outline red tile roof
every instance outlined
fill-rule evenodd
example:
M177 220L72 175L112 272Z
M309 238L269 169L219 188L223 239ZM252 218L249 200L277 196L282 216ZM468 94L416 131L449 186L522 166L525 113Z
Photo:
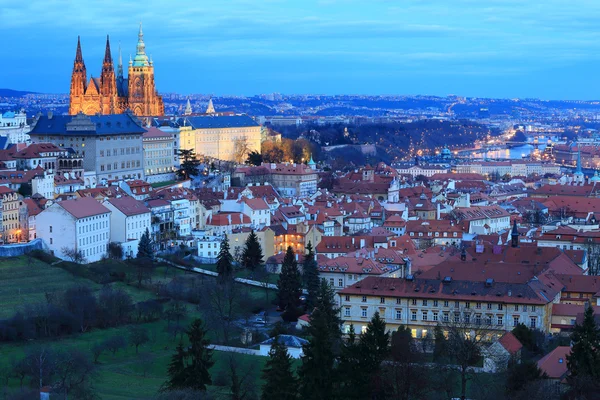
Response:
M571 346L559 346L537 362L538 368L545 372L548 377L554 379L562 379L568 373L567 362L567 357L571 352Z
M150 213L150 210L142 202L135 199L127 196L122 196L124 197L114 198L106 200L117 209L127 216L139 215L140 214Z
M521 350L523 346L519 340L510 332L506 332L499 340L499 342L510 354L514 354Z
M236 212L227 212L225 213L219 213L212 215L212 218L207 221L207 225L212 226L242 225L247 224L251 224L250 217L242 213ZM231 224L229 221L229 216L231 216Z
M89 197L76 198L78 199L60 201L56 203L76 218L79 219L93 216L112 212L99 202L93 198Z

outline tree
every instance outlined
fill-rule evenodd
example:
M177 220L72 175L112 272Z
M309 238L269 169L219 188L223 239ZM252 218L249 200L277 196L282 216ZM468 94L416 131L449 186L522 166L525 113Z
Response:
M163 386L163 390L169 390L169 391L186 388L188 379L187 373L186 352L183 347L182 343L178 343L175 354L171 355L171 360L169 364L167 373L169 378L167 382Z
M298 382L292 371L292 360L287 351L286 347L276 339L272 343L269 353L269 358L266 363L262 373L262 377L264 381L261 400L296 400L298 397Z
M434 329L434 342L433 359L435 362L439 362L443 360L447 360L448 354L447 346L447 342L442 328L439 324Z
M539 344L537 343L535 331L526 326L524 323L519 323L512 331L513 335L519 340L529 354L525 355L528 357L531 355L539 355L542 351Z
M109 338L104 341L104 347L108 350L114 355L121 349L123 349L127 347L127 342L125 338L120 335L116 335Z
M65 247L61 248L61 251L65 257L66 257L72 262L77 264L81 264L85 262L86 260L84 255L82 251L71 248L65 246Z
M514 358L510 358L508 364L506 382L506 393L509 398L513 398L518 393L526 389L527 386L536 381L547 378L546 374L541 370L538 367L536 362L528 360L520 362Z
M229 355L229 376L231 383L230 390L231 388L231 400L247 400L256 398L255 394L256 388L254 382L256 381L255 370L255 366L252 364L248 364L244 367L241 366L239 360L239 356L231 353Z
M70 394L73 398L82 399L93 397L92 380L95 374L95 364L83 353L79 349L70 348L60 350L55 354L56 359L53 373L55 383L53 386L57 392L61 392L66 400Z
M316 306L310 318L310 325L305 329L309 337L308 343L303 346L303 352L302 363L299 369L300 385L299 393L304 400L334 399L339 380L336 365L341 346L341 337L339 311L334 293L326 281L322 280L319 289Z
M248 155L246 162L246 164L257 166L261 165L263 161L263 157L260 153L256 151L251 151Z
M233 258L230 252L230 248L228 238L225 234L221 244L219 253L217 257L216 269L218 273L218 282L222 284L232 279L233 275Z
M99 358L105 350L107 350L106 346L104 342L97 342L92 346L91 351L93 356L94 362L94 363L98 363Z
M389 353L389 334L386 330L386 324L384 320L382 320L378 311L376 311L367 326L365 333L360 338L360 345L362 353L365 355L366 370L374 374L377 374L382 363Z
M189 179L195 176L199 175L199 169L200 163L194 151L190 149L178 149L177 154L181 160L180 167L176 172L177 177L181 180Z
M122 260L124 256L124 252L122 247L120 243L114 242L110 242L108 246L108 254L109 258L117 260Z
M150 261L154 261L154 248L148 228L147 227L145 231L142 235L139 241L138 245L138 249L137 258L140 259L146 259Z
M585 391L581 384L588 381L597 382L600 377L600 330L597 326L594 317L594 312L593 307L587 305L584 315L582 325L576 324L571 335L571 352L567 357L567 364L569 372L568 381L580 395Z
M19 186L18 193L19 194L24 197L30 197L32 194L32 185L29 183L24 183Z
M252 271L255 271L255 269L263 264L263 257L264 257L262 249L256 234L253 229L248 236L242 254L242 263L243 267Z
M78 325L79 332L85 332L96 323L97 309L97 302L96 298L89 288L85 286L76 286L68 289L63 296L63 302L66 309L74 318Z
M200 319L195 319L186 332L189 340L189 348L186 353L189 359L186 369L187 369L186 377L187 387L196 390L206 391L206 385L210 385L212 382L209 370L213 365L212 356L212 350L208 349L209 341L206 337L206 333L203 323Z
M137 355L139 346L144 344L148 342L149 338L147 330L141 326L132 326L129 330L129 341L132 346L136 346L135 347Z
M142 258L138 258L131 260L128 262L134 266L135 279L137 280L138 287L141 287L142 282L151 282L153 273L155 268L154 262L149 258L144 257Z
M311 313L316 304L316 299L319 288L319 276L318 267L310 240L306 246L307 253L304 258L303 269L303 279L304 287L307 291L306 302L307 311Z
M248 153L250 149L248 141L246 137L240 137L234 141L233 158L236 164L242 164L247 157Z
M301 287L301 279L295 255L291 246L289 246L284 257L282 268L277 284L278 289L277 296L277 302L280 308L284 310L284 319L295 321L299 315L298 311L298 307L300 303Z

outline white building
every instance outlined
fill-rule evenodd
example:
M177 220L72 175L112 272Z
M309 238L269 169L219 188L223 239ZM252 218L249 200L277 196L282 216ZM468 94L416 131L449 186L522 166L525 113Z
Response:
M139 241L146 230L151 231L151 211L140 201L128 196L123 196L118 198L111 198L103 203L111 212L111 226L110 241L119 243L123 249L123 253L125 257L137 257Z
M13 144L18 143L25 143L30 141L30 137L27 133L32 129L27 123L27 118L25 113L21 111L17 113L13 112L6 112L0 116L0 136L7 137L8 142Z
M191 222L190 207L190 201L187 199L180 199L176 200L171 200L171 207L173 211L173 217L174 227L177 231L179 237L185 237L190 235L192 227Z
M212 263L216 262L217 257L220 251L222 236L208 235L203 235L198 237L197 240L198 257L202 258L202 262Z
M106 253L110 238L110 217L111 211L92 197L85 197L72 200L66 200L54 203L39 214L36 219L36 229L37 237L43 239L53 255L68 261L69 257L65 254L65 250L72 251L80 251L87 262L99 261Z
M174 137L172 132L165 132L156 128L150 128L143 136L144 165L146 181L150 183L170 181L175 180L174 163Z
M252 227L259 229L265 226L270 226L271 222L271 217L270 208L267 202L261 198L242 198L239 200L222 200L221 212L240 212L250 217Z

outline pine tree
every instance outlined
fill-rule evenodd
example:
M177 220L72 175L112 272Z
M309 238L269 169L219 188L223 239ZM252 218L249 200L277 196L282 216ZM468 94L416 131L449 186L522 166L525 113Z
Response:
M437 325L434 329L434 341L433 360L437 362L444 360L448 357L447 342L445 337L441 326Z
M141 237L138 245L138 249L137 258L146 258L150 260L154 260L154 250L153 245L148 228L144 232Z
M339 397L343 399L356 400L367 398L366 389L367 386L366 371L361 369L361 351L359 342L357 341L353 323L349 325L348 339L343 343L340 356L339 363L338 375L340 379L339 384Z
M190 344L187 353L189 360L186 370L186 387L196 390L206 390L206 385L212 384L212 381L209 370L213 366L212 355L212 350L208 349L209 341L206 337L206 331L201 320L197 318L190 326L186 332Z
M339 311L334 293L326 281L322 280L319 289L316 307L311 316L307 332L310 337L309 342L303 346L303 352L302 363L299 369L300 385L300 393L303 400L315 400L330 399L335 397L339 381L339 376L336 366L341 346L341 337Z
M360 344L362 353L366 356L365 361L367 364L365 367L367 371L376 372L378 371L381 364L389 354L390 336L388 332L386 332L386 323L380 316L379 312L377 310L368 324L365 332L360 338Z
M171 357L171 361L168 367L168 372L169 380L165 383L164 388L166 390L173 390L182 389L186 388L187 381L187 377L186 362L185 363L186 354L183 347L181 343L177 346L176 353Z
M297 319L297 310L300 302L301 288L301 279L294 253L291 246L289 246L283 261L282 268L277 284L278 287L277 300L279 307L282 308L289 317L288 319L293 320Z
M177 177L183 180L190 179L195 176L199 175L199 169L200 163L194 151L190 149L182 149L177 151L181 161L180 167L176 172Z
M313 310L316 304L316 299L319 288L319 276L318 267L313 250L311 242L309 242L306 247L307 252L304 258L303 271L303 279L304 287L307 291L306 302L306 306L309 313Z
M263 264L263 259L264 255L256 233L252 230L247 239L245 245L242 255L242 261L243 267L252 271Z
M597 380L600 376L600 330L596 325L593 314L594 312L592 307L588 306L585 311L582 325L576 324L571 335L571 341L572 343L571 352L567 357L567 364L570 374L569 378L574 378L578 376L587 377Z
M226 234L222 240L219 253L217 259L216 267L218 274L218 282L222 284L228 281L232 278L233 274L233 258L230 252L229 242Z
M293 373L291 359L285 346L277 340L274 340L269 353L269 357L263 370L262 377L265 382L262 393L261 400L294 400L298 398L298 382Z

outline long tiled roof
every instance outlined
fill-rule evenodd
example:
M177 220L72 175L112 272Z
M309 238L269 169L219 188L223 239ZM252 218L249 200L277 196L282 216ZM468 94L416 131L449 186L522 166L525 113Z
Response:
M79 116L59 115L54 115L50 117L46 115L39 116L35 126L29 134L34 135L92 135L143 134L146 130L140 126L138 121L132 116L128 114L115 114L111 115ZM69 125L70 129L67 129L67 125L74 121L74 124Z
M59 201L61 202L56 203L76 218L78 219L108 213L112 212L111 211L93 198L89 197L76 198L78 199Z
M247 115L237 115L233 116L203 116L189 117L185 118L186 124L192 126L193 129L213 129L220 128L243 127L249 127L258 126L260 125Z

